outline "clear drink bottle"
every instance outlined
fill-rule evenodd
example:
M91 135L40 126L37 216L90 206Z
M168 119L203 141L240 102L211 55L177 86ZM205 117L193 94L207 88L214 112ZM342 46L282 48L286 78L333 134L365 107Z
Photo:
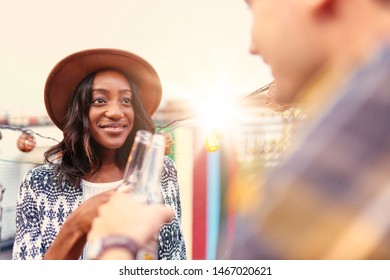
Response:
M143 166L143 173L140 182L134 190L136 197L146 197L146 202L149 204L159 203L160 205L163 201L161 190L161 178L165 153L165 139L163 135L154 133L151 145L146 155ZM158 260L158 235L143 248L140 249L135 259L144 260Z
M117 191L126 191L130 190L133 191L137 189L137 185L139 184L142 177L143 168L144 160L150 147L153 135L151 132L144 130L139 130L136 134L132 148L130 152L124 174L123 181L117 188ZM143 202L147 202L147 194L145 193L136 192L134 198L138 200ZM87 243L84 249L83 256L84 260L89 258L89 244ZM93 190L84 189L83 191L85 195L87 193L94 194Z
M137 187L140 183L142 176L144 162L152 140L153 135L151 132L144 130L137 131L131 151L129 155L126 167L124 174L123 181L117 189L117 190L122 191L129 190L129 189L133 191L138 190Z

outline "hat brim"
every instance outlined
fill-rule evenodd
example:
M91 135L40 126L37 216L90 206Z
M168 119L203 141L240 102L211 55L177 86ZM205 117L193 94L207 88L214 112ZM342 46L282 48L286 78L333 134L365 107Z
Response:
M61 60L51 71L46 81L44 93L44 99L47 112L49 116L56 126L62 130L62 121L67 111L67 107L70 99L79 83L88 75L93 72L106 69L115 69L127 75L138 87L141 101L147 111L151 116L157 109L161 100L162 91L161 82L157 73L153 67L144 59L139 56L127 51L116 49L89 49L72 54Z

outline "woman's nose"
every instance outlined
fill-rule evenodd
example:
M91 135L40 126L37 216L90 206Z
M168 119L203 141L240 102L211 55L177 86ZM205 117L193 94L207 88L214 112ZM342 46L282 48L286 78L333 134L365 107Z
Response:
M105 114L108 118L118 119L123 117L124 115L124 113L120 105L116 104L111 104L106 111Z

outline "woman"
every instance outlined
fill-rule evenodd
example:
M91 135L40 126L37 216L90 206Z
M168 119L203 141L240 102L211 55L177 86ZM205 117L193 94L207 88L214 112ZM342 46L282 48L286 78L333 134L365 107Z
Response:
M45 153L46 164L30 170L21 184L16 208L16 234L13 252L13 259L77 259L82 258L87 235L96 216L98 207L107 201L123 178L125 166L137 131L142 129L154 132L154 126L151 116L156 110L161 99L161 85L158 75L150 64L140 57L126 51L111 49L93 49L79 52L66 57L55 66L47 79L45 89L45 103L48 114L53 121L63 132L63 140ZM160 231L158 259L186 259L185 245L180 225L181 209L176 170L172 161L166 156L161 183L161 188L165 204L174 210L175 214L171 222L163 225Z

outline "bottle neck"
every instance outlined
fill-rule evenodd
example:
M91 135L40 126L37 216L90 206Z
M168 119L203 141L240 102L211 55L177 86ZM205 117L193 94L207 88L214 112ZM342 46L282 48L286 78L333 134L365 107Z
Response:
M134 140L133 146L129 155L126 167L124 174L122 187L133 189L135 189L142 177L142 172L144 161L152 139L153 134L151 132L144 130L138 130L136 136Z
M161 179L164 161L165 151L165 139L163 135L159 134L154 134L152 142L145 161L145 167L141 185L143 189L142 191L148 195L148 203L155 203L159 204L163 203L161 191Z

